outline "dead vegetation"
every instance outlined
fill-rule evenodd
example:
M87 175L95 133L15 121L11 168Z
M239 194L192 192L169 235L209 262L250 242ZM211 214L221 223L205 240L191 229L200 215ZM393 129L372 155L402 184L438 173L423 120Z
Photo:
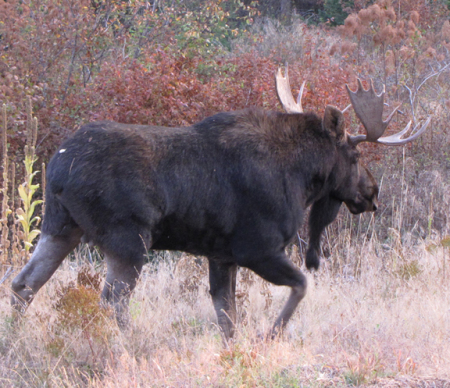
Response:
M283 335L274 341L262 342L256 329L268 330L286 298L288 290L266 283L249 271L239 269L237 290L238 320L235 340L223 349L210 296L206 260L181 254L152 253L131 300L131 327L122 333L110 317L110 312L99 304L99 290L104 279L105 267L94 248L80 247L43 288L22 320L13 323L9 302L11 273L17 274L28 253L25 242L19 239L19 223L10 222L18 207L26 209L12 188L16 188L14 168L18 163L8 163L8 144L17 146L17 139L2 137L2 279L0 283L0 386L11 387L345 387L450 387L450 193L448 120L449 116L448 59L449 25L435 20L435 39L425 39L425 30L418 27L417 14L405 11L396 21L380 19L373 29L367 29L368 15L365 11L350 18L341 37L326 29L316 34L302 24L295 25L291 31L269 22L258 27L264 32L257 39L257 49L265 55L274 54L279 63L297 60L303 76L309 79L306 107L318 111L330 101L343 108L347 102L343 90L336 88L355 74L386 80L391 98L404 101L404 111L414 114L434 113L432 127L415 145L376 153L370 146L362 146L362 153L368 155L380 188L380 208L375 215L351 216L344 208L327 231L322 246L322 264L318 273L308 274L308 292ZM271 82L275 65L272 57L264 71L264 87L244 83L251 78L242 76L240 104L248 103L250 89L260 105L273 109L270 91L258 93ZM302 230L290 251L291 260L303 266L306 233ZM220 97L234 98L236 89L227 89ZM31 206L36 199L32 181L25 180L32 193ZM28 231L38 227L31 216L27 219ZM235 50L250 51L244 43L237 41ZM379 43L378 38L392 41L391 47ZM425 10L418 15L422 18L435 16ZM33 174L34 153L30 158L31 169L27 179ZM117 80L113 70L105 79ZM237 60L235 67L254 70L252 66L240 66ZM22 98L15 90L7 93ZM427 45L436 47L437 52L430 51ZM76 98L83 99L83 94L75 93ZM140 84L149 78L137 78ZM104 81L101 87L113 87ZM20 82L11 75L10 82ZM141 112L140 103L133 104ZM293 73L292 79L302 79Z
M167 387L268 386L273 387L296 386L327 386L444 387L450 385L450 291L448 273L450 253L446 239L402 240L393 228L390 244L380 241L370 230L357 236L349 236L350 230L343 229L318 274L308 274L309 290L282 337L270 342L261 341L255 327L268 330L276 312L285 300L287 290L269 284L246 270L240 269L238 284L238 322L236 339L227 348L223 348L209 294L205 260L185 255L177 258L167 257L155 265L147 264L131 302L132 325L128 331L121 332L98 303L99 275L104 269L102 264L96 269L86 267L84 254L64 263L62 267L43 289L20 322L12 325L8 298L9 288L3 284L1 290L0 376L6 386L81 386L106 387L162 386ZM301 262L297 249L292 249L292 261ZM376 216L370 221L376 230L380 221Z

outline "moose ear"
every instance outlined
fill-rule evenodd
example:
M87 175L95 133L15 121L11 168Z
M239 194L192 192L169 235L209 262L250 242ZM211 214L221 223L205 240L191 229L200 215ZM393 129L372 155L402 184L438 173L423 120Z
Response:
M344 139L346 134L345 129L344 117L342 112L337 108L333 106L328 105L325 110L325 111L322 123L322 128L332 136L336 138L337 141L340 141Z

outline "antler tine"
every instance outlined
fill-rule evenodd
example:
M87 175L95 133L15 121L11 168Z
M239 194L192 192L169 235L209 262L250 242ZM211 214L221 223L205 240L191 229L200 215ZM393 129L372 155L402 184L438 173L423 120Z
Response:
M415 128L410 132L414 134L404 139L400 137L407 133L411 126L412 122L410 121L405 128L405 129L398 133L390 136L379 138L376 143L387 145L392 145L394 146L403 145L414 140L422 134L426 129L431 121L431 117L428 118L421 128L417 132L416 130L420 125L415 126Z
M356 144L363 141L371 142L375 142L382 136L390 122L394 114L400 106L396 107L386 120L384 122L382 119L384 104L384 97L385 91L383 85L383 90L378 96L375 92L372 79L370 82L370 88L365 90L360 79L357 79L358 85L356 92L351 91L351 90L347 84L346 87L354 110L366 130L366 135L350 136L350 139Z
M276 77L276 83L277 93L280 101L287 113L303 113L303 107L302 109L301 99L306 81L304 81L300 89L298 97L297 102L295 101L291 91L288 74L288 69L286 66L285 76L282 75L281 68L279 68Z

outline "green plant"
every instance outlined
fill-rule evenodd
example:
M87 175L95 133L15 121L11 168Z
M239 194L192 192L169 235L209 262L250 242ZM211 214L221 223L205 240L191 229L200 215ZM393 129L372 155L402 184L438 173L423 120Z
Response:
M342 25L349 14L353 10L354 6L354 0L324 0L323 5L323 9L319 10L319 16L322 22L327 22L333 26Z
M194 9L189 9L179 20L179 34L176 36L179 48L183 51L189 49L201 54L205 58L216 53L222 49L230 50L232 41L243 33L248 25L252 24L253 18L257 13L253 2L249 5L244 5L243 1L237 0L228 1L216 0L209 0L199 3Z
M31 99L27 98L27 143L25 146L25 155L24 159L25 173L25 182L18 186L18 192L23 206L16 209L16 217L22 229L18 236L23 243L25 252L25 259L27 258L34 239L40 234L40 230L34 227L39 225L41 218L35 215L36 207L44 201L37 199L33 199L40 184L34 184L33 181L38 171L32 170L36 160L35 151L38 124L36 118L32 116L32 110Z

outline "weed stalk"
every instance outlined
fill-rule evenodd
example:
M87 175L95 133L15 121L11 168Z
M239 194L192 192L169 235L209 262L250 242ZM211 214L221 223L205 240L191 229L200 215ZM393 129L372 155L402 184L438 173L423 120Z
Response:
M22 230L19 235L21 241L23 242L24 250L22 257L27 260L29 255L29 251L32 246L32 241L40 234L40 230L34 227L40 224L41 218L33 215L37 205L41 204L43 200L32 200L40 184L33 184L33 180L38 171L33 170L34 164L36 160L35 151L35 147L37 135L37 126L38 128L37 118L32 116L32 110L31 99L27 98L27 143L25 146L25 155L24 159L25 173L24 183L20 184L18 188L18 192L21 200L22 207L16 210L16 217L17 221L21 226Z
M8 263L8 257L9 241L8 237L9 233L8 222L8 216L11 212L8 203L8 188L9 184L8 179L9 162L8 158L7 139L7 117L6 106L7 105L3 104L2 109L2 124L3 129L2 134L2 152L3 156L2 160L3 172L3 185L1 190L2 194L1 223L1 247L2 247L0 260L0 264L5 265Z

